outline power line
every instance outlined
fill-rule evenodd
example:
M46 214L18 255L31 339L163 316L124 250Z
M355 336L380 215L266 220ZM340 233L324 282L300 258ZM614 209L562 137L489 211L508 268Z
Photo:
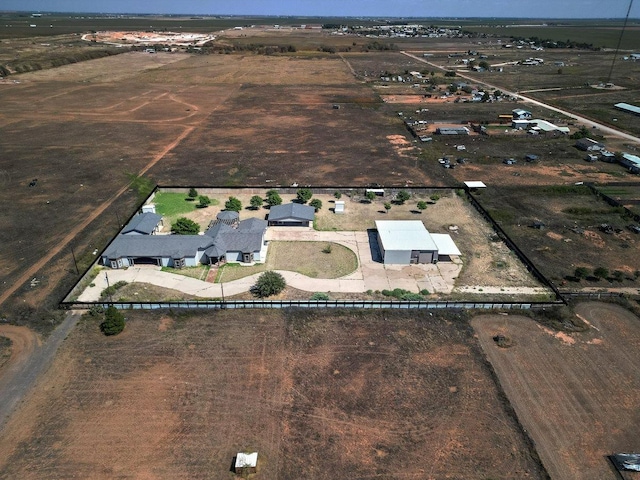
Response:
M607 81L607 83L610 83L614 68L616 59L618 55L621 44L622 39L627 26L627 24L633 4L633 0L630 0L628 9L626 14L625 19L622 30L619 37L616 49L614 55L611 67Z

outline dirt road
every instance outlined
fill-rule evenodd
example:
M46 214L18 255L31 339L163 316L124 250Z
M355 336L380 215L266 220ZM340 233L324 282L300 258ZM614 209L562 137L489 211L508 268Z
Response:
M586 332L569 335L549 330L527 317L490 315L476 317L472 322L482 347L495 370L500 382L520 421L531 437L545 467L553 479L617 479L606 456L616 452L632 452L640 450L640 418L636 410L640 402L640 358L637 354L640 344L639 319L623 308L615 305L593 302L578 305L576 312L593 327ZM506 335L515 345L509 348L498 348L492 337L498 334Z
M0 370L0 432L13 411L35 384L40 375L50 366L57 351L62 342L74 327L80 317L80 312L70 312L62 323L53 331L44 344L36 333L25 327L6 325L0 326L0 335L6 336L12 340L12 355L9 363Z

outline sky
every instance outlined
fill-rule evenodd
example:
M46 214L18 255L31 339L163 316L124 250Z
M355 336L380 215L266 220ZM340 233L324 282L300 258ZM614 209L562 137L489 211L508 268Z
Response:
M564 18L624 18L632 1L631 18L640 18L640 0L0 0L0 10L114 13L186 14L213 15L258 15L392 17L461 17Z

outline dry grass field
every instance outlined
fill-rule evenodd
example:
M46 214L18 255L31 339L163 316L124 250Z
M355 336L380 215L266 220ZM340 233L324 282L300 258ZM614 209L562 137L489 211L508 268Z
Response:
M18 76L20 83L2 85L0 95L4 107L0 115L0 145L5 154L0 161L1 201L13 208L0 218L2 268L0 278L7 285L2 302L19 290L4 310L15 322L51 318L46 308L55 305L76 277L71 247L82 270L94 260L92 251L101 249L139 201L127 174L144 174L154 182L173 184L259 185L300 183L329 184L401 183L439 184L417 166L415 156L405 153L389 135L405 135L401 122L378 109L379 98L352 76L347 65L337 55L315 58L163 54L126 53L121 55ZM35 277L35 286L20 287ZM34 187L27 186L35 177L39 180Z
M265 311L255 312L229 311L179 316L129 312L125 333L105 340L94 321L85 321L71 334L37 390L7 424L0 441L0 471L3 478L35 479L43 477L221 479L234 478L229 471L234 454L247 448L259 451L259 477L267 479L403 478L542 479L546 477L494 380L466 319L458 314L385 312L351 312Z
M562 334L545 328L528 318L516 316L478 316L472 322L480 342L521 422L534 441L541 459L552 479L618 479L606 455L621 452L636 452L640 447L640 438L637 434L640 424L637 409L640 399L640 382L637 374L640 364L637 352L640 342L638 327L639 319L628 311L616 305L596 303L583 303L576 308L576 312L590 327L585 333ZM506 336L514 345L509 348L499 348L491 337L499 334Z

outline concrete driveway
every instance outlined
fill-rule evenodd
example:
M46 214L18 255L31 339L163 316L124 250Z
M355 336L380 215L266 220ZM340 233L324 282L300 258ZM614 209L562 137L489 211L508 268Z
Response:
M377 244L375 231L316 231L311 228L287 227L272 227L267 230L265 239L269 241L313 241L338 243L354 251L358 258L358 268L350 274L336 279L325 279L311 278L295 272L287 271L279 271L284 277L288 285L307 292L326 292L359 293L378 290L401 288L415 293L425 289L431 292L451 293L462 266L461 261L432 264L397 265L385 265L380 262L381 257ZM177 274L161 271L160 267L150 266L141 266L115 270L107 269L94 280L94 286L86 289L79 297L79 301L99 301L100 294L107 286L107 276L110 285L118 281L146 283L176 290L202 298L221 298L249 291L260 274L253 275L221 284L215 284Z

